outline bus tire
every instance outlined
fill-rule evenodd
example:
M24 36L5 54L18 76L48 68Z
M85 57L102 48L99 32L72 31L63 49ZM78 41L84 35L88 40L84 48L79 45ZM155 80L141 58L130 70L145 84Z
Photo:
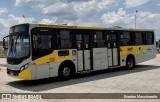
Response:
M126 67L128 70L132 70L135 66L135 61L134 57L130 56L128 56L126 62Z
M73 74L70 66L66 65L62 65L59 70L58 76L60 79L61 80L67 80L71 79L72 75Z

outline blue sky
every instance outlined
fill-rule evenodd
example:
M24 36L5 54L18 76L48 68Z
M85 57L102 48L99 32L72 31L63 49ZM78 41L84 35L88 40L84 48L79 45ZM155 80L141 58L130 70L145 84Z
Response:
M160 28L160 0L1 0L0 3L0 40L2 40L2 36L3 37L8 34L9 28L11 26L18 23L24 23L25 19L24 21L23 15L25 15L26 19L26 21L30 23L34 23L61 24L66 23L72 25L80 25L99 26L110 27L115 26L119 26L127 28L134 28L135 20L135 11L138 10L137 17L137 28L154 29L157 37L155 38L160 39L160 34L159 36Z

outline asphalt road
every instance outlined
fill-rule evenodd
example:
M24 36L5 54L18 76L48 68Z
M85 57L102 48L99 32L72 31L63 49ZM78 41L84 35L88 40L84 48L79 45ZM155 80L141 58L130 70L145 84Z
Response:
M17 79L7 76L6 71L6 63L5 59L0 58L0 69L1 67L0 74L0 93L160 93L160 56L159 53L155 59L138 64L134 70L124 70L123 68L119 69L115 69L98 72L92 74L84 75L79 75L72 79L67 81L60 81L56 78L52 78L35 81L26 81ZM87 102L93 101L91 102L100 101L98 102L105 101L110 101L115 102L119 101L124 102L133 102L138 101L149 102L151 101L156 102L160 102L160 100L151 100L149 99L145 100L133 99L135 100L128 99L130 100L124 99L125 100L118 99L120 100L110 99L79 99L62 99L58 100L57 98L51 101L53 102L59 101L62 102L89 101ZM35 101L40 102L45 102L50 101L52 100L24 100L22 101L25 102L31 102ZM13 100L5 99L7 100L0 100L0 102L8 102L12 101L13 102ZM15 100L15 101L20 102L23 100ZM83 95L79 97L83 97Z

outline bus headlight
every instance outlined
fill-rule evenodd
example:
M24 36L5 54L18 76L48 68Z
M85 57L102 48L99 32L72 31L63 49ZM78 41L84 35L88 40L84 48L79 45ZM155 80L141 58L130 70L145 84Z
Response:
M27 64L23 66L26 68L30 65L27 63Z
M27 63L28 64L24 65L20 68L20 72L21 72L27 68L28 68L29 64Z

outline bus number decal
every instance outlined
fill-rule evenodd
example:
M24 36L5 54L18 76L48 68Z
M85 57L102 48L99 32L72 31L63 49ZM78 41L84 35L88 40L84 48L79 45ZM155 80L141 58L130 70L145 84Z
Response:
M126 50L130 51L133 51L133 47L131 47Z

